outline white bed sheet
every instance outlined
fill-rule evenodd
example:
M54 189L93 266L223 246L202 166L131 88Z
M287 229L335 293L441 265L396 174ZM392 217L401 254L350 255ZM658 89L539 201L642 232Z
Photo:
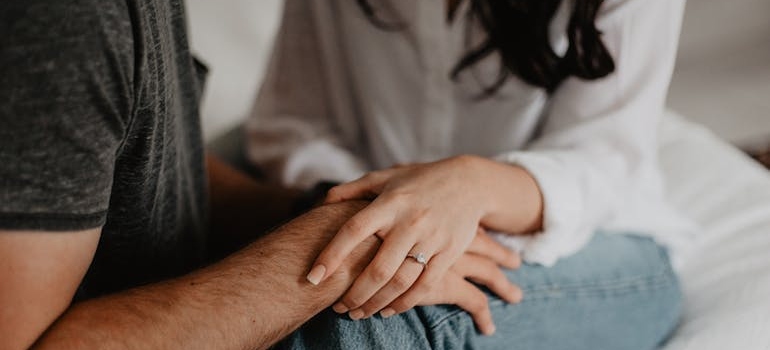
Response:
M770 350L770 173L738 150L719 139L706 129L671 113L664 123L661 142L661 158L672 202L681 211L699 224L699 232L693 249L685 260L681 270L681 278L685 296L683 322L663 350L757 349Z

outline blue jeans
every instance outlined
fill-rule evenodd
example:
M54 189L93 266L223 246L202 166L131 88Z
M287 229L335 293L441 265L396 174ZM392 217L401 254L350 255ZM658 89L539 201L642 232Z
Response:
M583 350L655 349L676 326L680 312L681 294L676 276L672 270L665 250L650 239L631 235L613 235L597 233L585 249L549 268L527 264L515 271L508 271L507 276L524 290L524 299L520 304L510 305L490 294L490 307L498 330L493 336L482 336L477 332L469 315L456 307L443 305L416 308L403 314L386 319L376 316L367 320L353 321L330 310L324 311L278 345L280 349L466 349Z

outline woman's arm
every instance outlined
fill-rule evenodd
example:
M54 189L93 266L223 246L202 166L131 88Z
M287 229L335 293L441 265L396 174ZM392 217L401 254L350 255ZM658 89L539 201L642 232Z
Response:
M604 4L597 21L597 27L603 34L602 39L615 60L616 72L601 80L587 81L572 77L565 81L553 95L541 134L526 150L501 154L495 159L525 168L536 181L543 197L543 229L540 234L526 238L509 238L523 249L523 259L549 265L581 248L590 238L596 229L616 215L633 199L630 192L654 196L659 189L657 156L658 148L657 132L664 109L666 97L675 59L684 5L683 0L609 0Z
M372 204L351 218L319 256L315 266L329 274L359 241L375 233L384 240L379 252L343 298L338 310L356 310L380 290L392 278L400 278L400 264L408 253L425 252L431 259L425 270L410 289L393 300L391 307L397 311L405 310L419 302L469 245L472 230L479 225L513 233L524 233L542 228L542 233L531 237L524 248L525 258L548 266L581 248L601 222L609 218L625 198L626 188L643 185L655 179L657 144L656 134L674 61L683 7L682 0L618 0L605 3L597 25L605 33L604 40L615 60L617 72L596 82L570 78L555 92L541 137L525 151L504 154L497 158L507 164L500 164L472 157L461 157L374 172L360 179L330 191L330 202L377 196Z

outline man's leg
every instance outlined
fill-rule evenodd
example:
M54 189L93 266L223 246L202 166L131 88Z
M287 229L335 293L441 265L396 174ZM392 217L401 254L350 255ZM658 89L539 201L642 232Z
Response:
M489 299L497 329L495 336L486 337L478 334L470 317L464 312L452 306L419 307L401 315L387 319L376 317L362 321L354 321L326 310L283 342L279 348L305 349L357 348L380 349L546 349L550 350L611 349L653 349L671 332L678 320L681 296L677 280L670 266L665 251L650 239L627 235L597 234L590 244L579 253L563 260L551 268L527 265L516 271L507 272L510 278L523 289L525 296L521 304L509 305L493 296Z

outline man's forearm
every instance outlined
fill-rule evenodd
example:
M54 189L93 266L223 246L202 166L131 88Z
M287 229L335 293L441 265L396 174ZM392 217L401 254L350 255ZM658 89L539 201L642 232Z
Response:
M266 348L288 334L337 299L351 283L353 278L371 259L379 244L376 238L370 238L359 246L344 268L320 286L312 286L304 277L316 256L346 220L366 204L358 202L347 202L340 205L321 207L299 218L214 265L180 278L73 305L46 333L34 348L43 349L56 348L101 349L124 348L151 349L155 348L222 349Z

